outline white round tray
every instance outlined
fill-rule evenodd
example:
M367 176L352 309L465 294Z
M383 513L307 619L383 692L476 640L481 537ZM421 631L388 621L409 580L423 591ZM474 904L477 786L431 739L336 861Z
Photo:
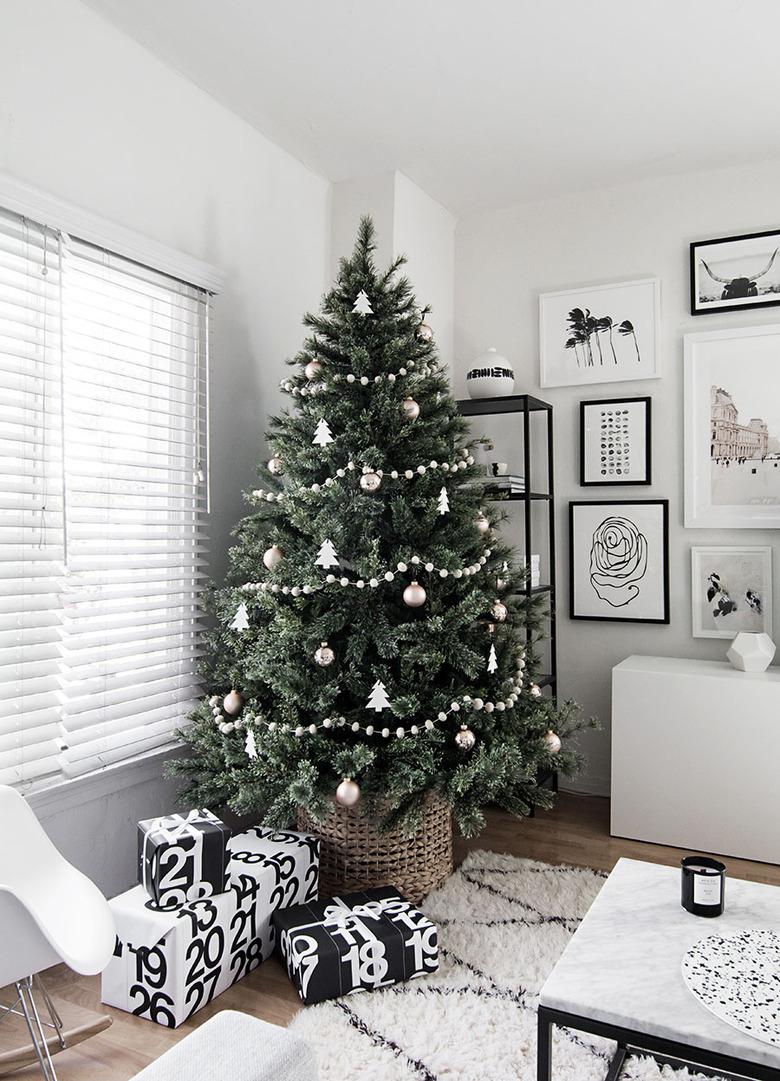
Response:
M689 990L712 1013L734 1027L764 1042L780 1046L780 935L773 930L745 930L727 937L714 935L700 940L682 958L682 973Z

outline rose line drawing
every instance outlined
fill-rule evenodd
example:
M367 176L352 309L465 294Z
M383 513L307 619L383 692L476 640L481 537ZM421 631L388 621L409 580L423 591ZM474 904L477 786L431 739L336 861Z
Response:
M600 599L615 608L628 606L639 594L641 582L647 572L648 552L647 539L634 523L625 517L611 516L604 519L593 532L590 557L590 579L592 587Z

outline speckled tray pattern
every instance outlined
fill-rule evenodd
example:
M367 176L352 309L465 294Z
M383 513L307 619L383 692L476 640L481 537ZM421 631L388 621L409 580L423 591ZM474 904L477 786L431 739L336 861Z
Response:
M772 930L757 929L743 931L727 937L714 935L702 939L685 954L682 961L682 973L688 988L704 1007L725 1022L761 1041L780 1047L780 935Z

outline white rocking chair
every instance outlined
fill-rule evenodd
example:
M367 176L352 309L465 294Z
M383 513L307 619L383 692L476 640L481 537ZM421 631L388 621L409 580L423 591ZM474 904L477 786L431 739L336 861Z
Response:
M113 953L116 935L109 904L94 884L62 857L44 831L25 799L13 789L0 785L0 987L14 985L16 1000L9 1006L0 1005L0 1022L10 1014L23 1017L32 1043L28 1046L0 1054L0 1074L37 1061L46 1081L57 1081L51 1055L84 1039L110 1024L110 1017L95 1015L95 1021L67 1031L38 973L62 961L77 973L93 975L102 971ZM33 992L38 991L50 1019L43 1020Z

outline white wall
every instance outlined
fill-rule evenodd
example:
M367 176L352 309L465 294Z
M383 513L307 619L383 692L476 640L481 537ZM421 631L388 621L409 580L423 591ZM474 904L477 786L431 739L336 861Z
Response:
M690 318L688 306L688 243L693 240L777 227L780 163L759 166L679 176L472 215L459 220L456 237L456 393L465 397L464 375L472 359L488 345L496 345L515 365L518 392L537 393L555 406L558 555L560 692L578 699L587 714L600 717L605 730L583 738L590 765L572 787L607 794L609 783L610 674L612 666L631 653L710 658L723 658L728 642L691 638L689 553L692 544L724 543L771 544L775 534L758 530L719 531L683 529L683 468L682 333L780 320L771 311ZM670 504L671 625L667 627L568 620L568 500L610 498L613 491L616 498L669 498ZM651 275L662 277L661 380L577 388L538 389L538 292ZM653 400L653 486L640 488L580 488L578 481L578 400L602 395L652 394ZM511 435L504 429L502 446L511 446Z
M339 257L351 253L360 217L367 213L373 217L377 246L376 259L379 267L388 264L395 255L405 254L408 261L402 272L410 278L419 306L430 304L433 310L427 320L433 328L440 357L447 364L451 364L453 353L455 230L456 220L451 213L402 173L397 171L337 182L332 189L331 271L337 273Z
M240 490L252 484L266 417L280 404L277 386L285 356L295 351L302 340L301 314L317 305L325 284L329 246L329 185L76 0L4 0L0 52L0 169L59 197L221 267L227 275L226 287L215 306L212 375L212 570L220 578L230 530L244 511ZM132 877L126 826L142 811L157 812L172 796L160 779L146 782L142 799L131 789L101 797L100 807L58 814L54 830L72 858L87 871L99 870L104 888L117 889Z

